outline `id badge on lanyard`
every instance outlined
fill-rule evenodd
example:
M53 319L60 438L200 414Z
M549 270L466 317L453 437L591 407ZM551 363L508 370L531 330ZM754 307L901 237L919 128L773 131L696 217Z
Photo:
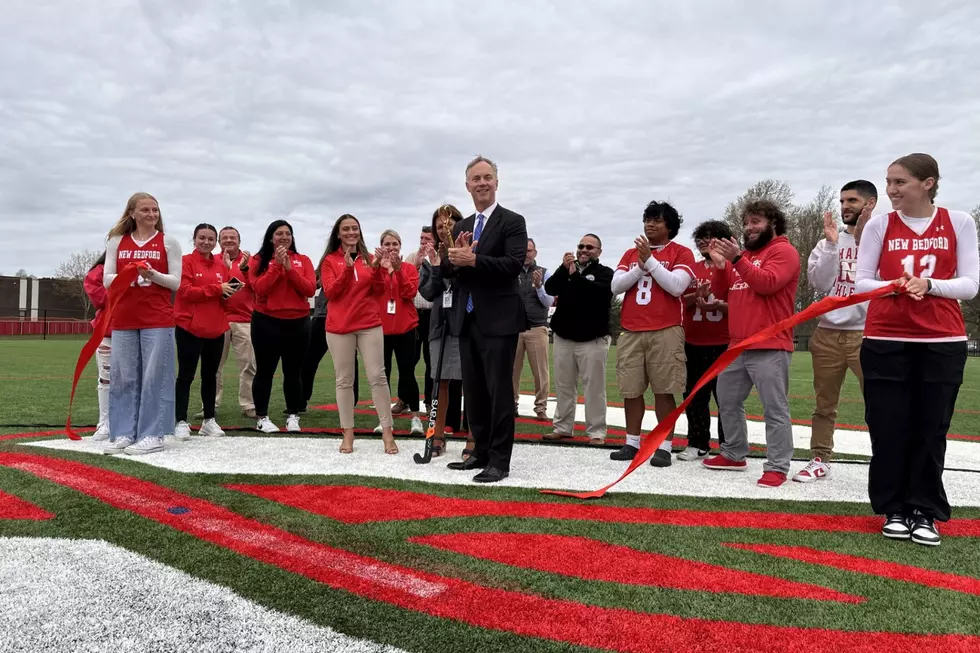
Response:
M390 315L394 315L396 312L396 304L395 300L388 300L387 305L387 313Z
M452 290L448 289L443 293L442 306L445 309L451 309L453 305L453 301Z

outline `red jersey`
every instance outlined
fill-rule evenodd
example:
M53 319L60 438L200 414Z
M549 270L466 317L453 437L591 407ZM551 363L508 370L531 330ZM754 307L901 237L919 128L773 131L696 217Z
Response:
M957 239L948 211L937 207L936 215L922 235L918 235L902 221L897 212L890 213L887 217L878 267L878 278L886 281L901 277L905 272L922 279L951 279L957 277ZM870 302L864 336L879 339L933 341L965 340L966 331L961 309L957 300L927 295L919 302L904 294L875 299Z
M330 333L344 334L377 327L382 325L381 313L378 298L384 294L386 286L384 276L388 272L381 267L373 268L358 255L353 266L347 267L343 250L337 250L323 259L320 271L322 289L327 298L328 306L325 330Z
M93 325L104 309L107 301L107 291L104 285L104 265L100 264L94 267L89 271L84 279L83 284L84 289L91 302L92 306L96 309L95 318L91 322ZM104 337L111 337L111 331L107 326Z
M681 297L675 297L660 287L649 272L645 272L644 276L625 293L621 311L621 325L623 329L636 332L661 330L669 327L682 325L684 317L683 303ZM651 249L651 256L660 262L667 270L686 269L694 277L694 256L690 249L672 241L660 249ZM634 249L629 249L623 256L616 270L627 272L639 265L638 252Z
M760 250L742 252L741 257L735 265L726 264L725 268L716 270L712 277L712 293L719 299L729 304L729 328L731 344L735 344L793 315L800 271L799 253L786 236L778 236ZM750 349L775 349L793 352L794 348L792 329L788 329L767 340L752 345Z
M388 335L400 335L415 329L419 321L418 312L414 304L414 299L417 293L419 285L419 274L414 265L403 263L397 271L389 275L385 269L384 273L385 291L379 298L379 308L382 320L383 334Z
M174 310L171 302L172 290L139 276L120 299L112 316L112 330L123 330L161 328L172 328L174 324ZM129 263L147 262L155 271L165 274L170 274L163 233L157 232L152 238L141 246L137 244L130 234L123 235L117 250L116 264L117 274Z
M176 294L175 308L175 324L198 338L212 339L219 337L230 328L224 310L222 296L222 283L227 281L228 270L220 259L212 255L205 256L196 250L182 257L182 273L180 285Z
M729 345L729 332L727 315L721 311L703 311L695 305L687 308L684 318L685 341L691 344L705 346ZM694 265L695 280L693 279L690 288L692 292L703 286L710 286L715 268L709 268L704 261L697 261ZM708 301L715 301L714 294L709 294Z
M296 319L310 316L310 299L315 293L315 273L310 259L304 255L293 252L288 253L291 265L288 271L273 258L264 272L259 276L259 254L254 255L249 262L249 274L248 282L254 292L255 298L254 311L280 319Z
M240 265L245 255L240 251L238 256L232 263L231 269L227 271L227 281L233 278L238 279L242 284L236 292L223 302L225 315L230 323L245 323L250 322L255 303L255 296L251 287L248 283L248 273L241 271Z

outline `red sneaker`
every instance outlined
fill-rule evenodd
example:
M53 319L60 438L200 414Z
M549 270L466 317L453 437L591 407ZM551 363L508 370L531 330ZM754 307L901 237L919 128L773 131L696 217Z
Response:
M770 471L766 471L757 483L759 486L772 487L778 487L784 484L787 479L787 475L785 473Z
M720 454L716 455L710 456L702 461L702 465L707 468L715 470L745 472L747 467L746 461L736 462L731 460Z

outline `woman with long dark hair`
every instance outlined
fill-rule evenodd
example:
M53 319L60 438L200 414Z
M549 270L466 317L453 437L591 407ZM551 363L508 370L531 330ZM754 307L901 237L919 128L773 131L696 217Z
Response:
M98 394L99 418L96 430L92 437L92 441L103 441L108 440L110 431L109 414L109 397L111 345L111 329L107 328L103 338L96 350L96 359L98 370L98 383L97 390ZM94 323L105 308L107 297L107 291L103 283L106 254L104 253L94 262L83 281L83 287L96 312Z
M378 248L373 259L368 252L357 218L346 213L335 222L327 243L320 269L321 284L329 305L325 327L329 350L333 359L336 377L336 395L343 436L340 453L353 453L354 403L353 387L355 354L359 353L364 363L381 427L385 453L397 455L398 451L392 432L391 400L383 362L384 344L381 314L378 299L385 291L385 270L382 266L388 255Z
M273 378L281 358L287 416L286 431L300 432L299 414L304 404L301 376L303 358L309 338L310 322L309 298L315 294L315 275L310 258L297 252L291 225L284 220L275 220L267 228L261 247L249 262L249 284L256 295L251 325L251 338L256 364L256 371L253 383L253 396L256 414L256 430L266 433L278 432L279 428L269 419L268 410Z
M915 153L897 159L887 168L887 193L894 211L872 217L860 232L855 290L862 293L895 283L903 291L870 301L861 351L867 422L873 447L869 473L869 494L873 512L887 516L881 533L889 539L909 539L918 544L937 547L941 540L935 521L948 521L951 514L943 483L946 438L967 358L967 335L959 301L974 299L980 287L980 261L975 223L969 214L935 206L940 176L937 161L927 154Z

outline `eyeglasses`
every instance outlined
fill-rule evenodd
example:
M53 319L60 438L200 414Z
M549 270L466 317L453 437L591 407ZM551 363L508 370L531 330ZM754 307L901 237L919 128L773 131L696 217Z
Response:
M584 250L591 251L596 249L596 246L589 244L579 244L578 246L578 250Z

